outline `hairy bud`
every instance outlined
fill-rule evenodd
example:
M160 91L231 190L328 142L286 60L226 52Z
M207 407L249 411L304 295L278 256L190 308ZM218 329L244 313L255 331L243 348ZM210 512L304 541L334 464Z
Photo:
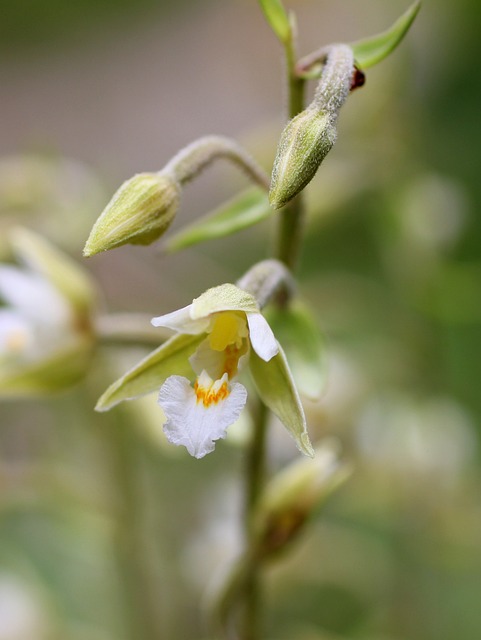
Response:
M336 125L339 112L347 97L351 88L354 69L354 60L352 50L348 45L332 45L326 52L323 72L312 102L307 109L296 116L288 123L281 136L273 169L269 198L271 206L277 209L285 205L303 189L313 178L319 166L331 149L337 137Z
M84 256L88 257L126 244L150 244L164 233L172 222L178 210L180 195L180 188L177 182L167 173L141 173L124 182L114 195L93 227L84 249Z
M271 206L277 209L283 206L302 190L312 179L322 161L331 149L336 139L336 130L328 113L310 107L298 115L288 123L281 136L273 169L269 198Z

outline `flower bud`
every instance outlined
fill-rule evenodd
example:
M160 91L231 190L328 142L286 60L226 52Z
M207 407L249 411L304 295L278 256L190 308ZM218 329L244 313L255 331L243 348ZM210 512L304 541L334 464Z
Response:
M270 193L270 203L275 209L282 207L299 193L312 179L321 163L331 149L337 137L336 124L340 109L345 102L351 88L354 67L353 49L347 45L330 45L325 54L325 63L321 77L312 102L309 107L295 117L288 123L281 136L273 169Z
M329 114L324 111L319 111L311 106L290 121L282 133L278 148L273 170L269 198L271 206L277 209L283 206L301 191L313 178L320 164L331 149L336 139L336 129Z
M125 244L150 244L162 235L170 225L174 218L178 209L180 194L180 188L177 182L167 173L142 173L134 176L122 184L96 222L91 232L84 249L84 256L88 257L103 251L109 250Z
M265 557L282 550L289 543L295 539L308 519L318 507L322 505L335 489L350 476L350 466L339 461L336 447L330 443L317 448L314 457L297 460L278 474L268 483L259 502L254 522L260 553Z

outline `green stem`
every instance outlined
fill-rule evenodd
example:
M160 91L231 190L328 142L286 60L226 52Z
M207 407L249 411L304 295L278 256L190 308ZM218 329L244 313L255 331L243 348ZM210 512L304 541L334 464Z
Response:
M246 547L244 585L244 603L241 633L242 640L261 640L261 605L260 562L255 551L256 543L254 525L254 516L259 496L263 486L265 472L266 444L268 409L263 403L259 401L258 410L250 444L247 454L246 467L246 488L245 525Z
M298 260L302 236L302 231L304 215L304 207L303 196L302 192L279 212L279 228L276 252L276 257L290 269L294 269ZM290 42L285 49L288 89L288 116L290 120L304 110L304 96L305 80L296 74L296 54L294 42Z
M153 327L151 324L151 315L136 313L116 313L99 316L95 319L94 330L100 342L110 344L131 344L153 346L158 346L171 336L171 332L162 328Z

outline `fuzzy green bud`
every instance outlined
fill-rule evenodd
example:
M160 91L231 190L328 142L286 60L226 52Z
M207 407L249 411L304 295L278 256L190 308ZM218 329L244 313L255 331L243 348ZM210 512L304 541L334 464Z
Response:
M169 173L141 173L124 182L114 195L93 227L84 249L85 258L126 244L150 244L161 236L171 224L178 210L180 195L180 188L176 180Z
M269 198L271 206L277 209L283 206L302 190L312 179L322 161L331 149L336 139L336 130L332 123L328 113L310 107L299 114L288 123L281 136L273 169Z
M354 60L352 50L349 46L340 44L330 46L326 53L323 72L312 102L309 107L297 115L289 122L281 135L273 168L269 198L271 206L277 209L285 205L301 191L313 178L319 166L334 145L337 135L336 125L339 112L347 97L351 88L354 69Z

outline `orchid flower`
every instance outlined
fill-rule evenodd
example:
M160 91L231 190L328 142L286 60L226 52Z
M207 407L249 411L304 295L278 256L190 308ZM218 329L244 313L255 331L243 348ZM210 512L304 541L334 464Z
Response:
M93 337L89 328L89 318L94 298L93 287L85 273L68 258L37 235L24 229L18 229L11 233L10 240L15 253L23 264L19 266L0 264L0 396L26 396L47 393L61 389L76 381L85 371L92 351Z
M268 362L279 352L279 346L267 322L260 312L254 298L233 285L223 285L209 290L186 307L152 320L152 325L167 327L181 333L206 336L189 360L197 377L192 387L188 378L173 375L166 379L160 390L159 403L168 419L163 430L171 443L185 445L191 455L200 458L214 449L214 441L225 436L225 429L236 421L247 400L247 391L243 385L232 381L237 375L252 348L263 361Z
M262 313L255 297L234 284L225 284L207 290L189 305L171 313L152 319L153 326L170 328L177 333L107 389L97 404L97 410L106 410L123 400L131 399L160 388L159 403L166 417L164 432L171 443L185 446L191 455L199 459L213 450L218 439L225 437L227 428L237 420L247 401L247 389L236 379L244 368L249 368L262 401L279 417L294 438L299 449L308 455L312 455L304 414L284 353Z
M31 362L43 357L68 336L69 327L72 323L71 311L67 302L52 285L37 274L27 270L7 265L0 265L0 299L7 305L0 308L0 361Z

